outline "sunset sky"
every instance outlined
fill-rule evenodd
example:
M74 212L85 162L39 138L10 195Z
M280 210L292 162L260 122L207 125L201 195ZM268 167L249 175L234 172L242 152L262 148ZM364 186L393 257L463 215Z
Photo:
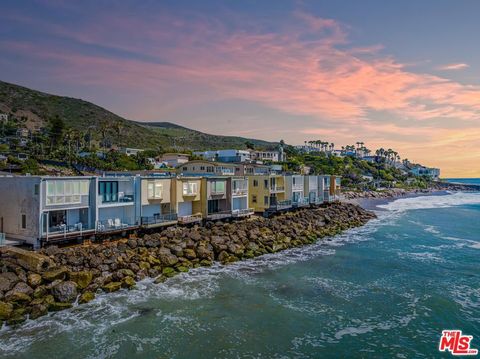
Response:
M404 158L442 169L442 177L480 177L480 0L371 1L116 1L69 1L55 0L33 1L7 0L0 3L0 79L47 92L80 98L93 102L129 119L143 121L170 121L209 133L242 136L300 144L305 140L318 139L335 143L337 147L363 140L371 150L380 147L396 149Z

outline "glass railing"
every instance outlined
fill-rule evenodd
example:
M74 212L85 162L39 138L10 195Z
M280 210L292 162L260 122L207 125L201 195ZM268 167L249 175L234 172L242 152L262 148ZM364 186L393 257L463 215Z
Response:
M200 214L191 214L193 215L178 216L178 222L181 223L185 224L189 223L198 222L202 220L202 215Z
M62 224L51 226L48 227L48 232L45 232L42 234L47 235L69 234L72 233L81 233L85 231L93 230L95 229L94 227L87 224L79 223L75 223L77 224L70 225Z
M237 216L245 216L250 215L254 213L254 209L252 208L247 208L245 209L237 209L232 211L232 216L236 217Z
M141 219L141 224L144 225L150 225L162 223L167 222L176 221L178 217L176 213L170 213L168 214L159 215L151 216L142 216Z
M111 231L133 227L136 225L130 221L124 219L116 218L112 218L110 219L99 221L97 221L97 225L96 230L99 232Z
M208 213L207 218L207 219L212 220L220 219L230 217L232 216L232 212L230 211L218 211L220 212Z

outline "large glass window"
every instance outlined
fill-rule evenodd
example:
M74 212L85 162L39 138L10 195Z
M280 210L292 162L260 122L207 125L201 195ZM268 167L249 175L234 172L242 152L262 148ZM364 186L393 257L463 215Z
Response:
M215 181L211 182L211 189L212 193L225 193L225 181Z
M104 203L113 202L117 202L118 200L118 182L114 181L103 181L99 183L99 195L101 196L103 204Z
M198 192L198 184L195 182L184 182L183 185L183 195L196 195Z
M81 197L89 195L89 181L83 180L57 180L53 181L46 181L46 205L52 205L75 204L81 203Z
M163 187L162 183L156 182L149 182L147 188L148 199L161 199L163 196Z

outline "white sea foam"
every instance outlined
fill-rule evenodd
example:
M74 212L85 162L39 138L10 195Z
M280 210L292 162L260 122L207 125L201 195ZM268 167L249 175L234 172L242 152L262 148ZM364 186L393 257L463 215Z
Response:
M453 194L429 196L423 196L408 198L404 198L398 199L386 204L380 205L377 207L390 211L396 211L400 212L417 209L424 209L445 208L469 204L480 204L480 193L473 193L459 192Z

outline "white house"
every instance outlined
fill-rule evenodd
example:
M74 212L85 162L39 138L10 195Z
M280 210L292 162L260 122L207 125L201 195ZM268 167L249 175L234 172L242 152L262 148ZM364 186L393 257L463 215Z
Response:
M163 163L167 166L171 168L175 168L182 164L183 164L188 162L190 157L188 154L176 153L166 153L156 159L158 162Z

